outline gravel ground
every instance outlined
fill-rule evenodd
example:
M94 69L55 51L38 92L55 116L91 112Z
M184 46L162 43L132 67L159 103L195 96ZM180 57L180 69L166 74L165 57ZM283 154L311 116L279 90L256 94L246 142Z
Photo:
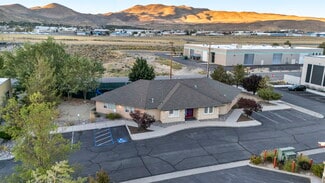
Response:
M96 107L94 101L79 99L71 99L67 101L62 101L58 107L59 111L60 112L59 117L56 121L59 127L60 126L70 126L80 124L89 123L90 119L91 110Z

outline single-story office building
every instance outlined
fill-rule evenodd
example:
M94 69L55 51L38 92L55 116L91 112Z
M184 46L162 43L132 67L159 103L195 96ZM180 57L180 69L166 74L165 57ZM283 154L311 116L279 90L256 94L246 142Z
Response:
M298 47L281 46L263 45L240 45L236 44L226 45L219 45L197 44L185 44L184 47L183 55L188 57L189 59L198 60L205 62L209 60L209 63L216 64L224 66L234 66L238 64L249 66L250 65L270 65L293 64L303 64L303 57L310 55L322 55L324 49L320 48ZM210 52L210 58L208 57Z

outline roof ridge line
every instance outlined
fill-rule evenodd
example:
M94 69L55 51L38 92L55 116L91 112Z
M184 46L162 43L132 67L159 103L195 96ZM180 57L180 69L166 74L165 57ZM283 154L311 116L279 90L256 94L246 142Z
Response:
M151 84L150 80L146 80L144 81L149 83L145 86L147 86L146 91L147 94L145 95L144 108L145 109L147 109L148 93L148 89L149 90Z
M162 104L159 104L157 108L160 109L163 107L163 106L171 97L176 91L180 86L181 84L182 83L178 82L177 83L172 89L163 100L161 103Z

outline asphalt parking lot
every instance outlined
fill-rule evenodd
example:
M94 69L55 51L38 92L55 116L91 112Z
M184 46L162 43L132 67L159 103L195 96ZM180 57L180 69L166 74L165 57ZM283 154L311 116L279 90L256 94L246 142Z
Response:
M195 175L163 181L158 182L161 183L215 183L310 183L309 179L304 178L290 175L286 174L277 173L254 168L247 166L241 167L224 170Z
M318 95L313 93L311 93L307 91L287 91L289 90L285 87L281 88L277 88L277 90L281 90L280 91L289 93L293 95L301 96L301 97L305 98L319 102L324 103L325 105L325 96Z
M297 151L308 149L317 148L317 142L325 136L325 130L324 119L320 119L300 112L295 110L290 109L288 110L262 112L253 114L254 118L262 122L262 126L245 128L200 128L181 131L164 137L137 141L131 141L121 144L117 143L100 147L94 146L93 135L94 137L94 131L85 131L75 133L75 139L82 143L81 149L71 156L70 162L79 164L83 167L79 172L79 176L84 176L93 175L98 169L103 168L108 171L111 178L117 182L144 177L188 169L220 164L236 161L249 159L252 154L258 154L264 150L290 146L295 147ZM222 175L229 176L225 173L219 173L222 181ZM256 175L251 170L246 173Z
M301 91L288 91L287 88L275 88L275 91L283 95L281 100L282 100L295 105L314 111L319 113L325 115L325 107L324 96L317 95L306 91L307 92Z
M81 141L81 149L71 155L69 160L71 164L81 165L77 172L78 176L83 176L94 175L96 171L102 168L108 172L112 180L117 182L183 170L226 163L242 160L247 160L253 154L258 154L264 150L290 146L295 147L297 151L318 148L317 141L324 141L325 133L325 120L317 118L295 110L289 109L290 110L270 111L262 112L253 114L253 117L262 123L262 126L241 128L199 128L186 130L158 138L136 141L130 141L123 143L117 143L100 146L95 145L93 130L83 131L74 133L74 142ZM224 182L231 181L236 182L256 177L259 182L281 182L277 180L286 180L287 178L280 175L275 175L263 179L263 176L259 177L259 173L255 172L250 169L233 169L236 171L230 170L224 170L216 172L210 175L212 179L217 177ZM282 100L301 106L320 113L325 114L324 103L311 99L292 94L290 92L277 90L283 94ZM5 161L6 165L0 167L0 175L6 173L11 166L12 161ZM316 155L314 160L321 161L322 155ZM71 139L71 132L64 135ZM202 179L202 183L204 178L197 177L197 181ZM242 171L243 174L236 174L237 171ZM229 176L237 176L234 178L229 178ZM118 137L118 133L112 135Z

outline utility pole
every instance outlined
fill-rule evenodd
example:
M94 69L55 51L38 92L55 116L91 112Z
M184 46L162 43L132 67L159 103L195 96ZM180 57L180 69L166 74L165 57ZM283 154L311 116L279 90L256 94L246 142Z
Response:
M209 67L211 56L211 41L209 44L208 51L208 55L207 66L206 71L207 69L207 78L211 77L210 76L209 74L210 70L210 65Z
M174 42L170 42L171 46L170 59L170 71L169 76L171 80L172 78L172 68L173 56L172 58L173 54L174 47L173 46Z

